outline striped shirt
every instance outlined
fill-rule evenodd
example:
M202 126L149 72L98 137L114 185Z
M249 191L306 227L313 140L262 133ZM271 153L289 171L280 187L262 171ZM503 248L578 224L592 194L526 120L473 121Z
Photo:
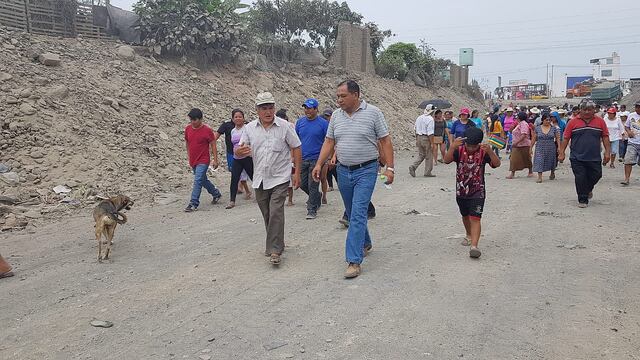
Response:
M350 117L345 110L340 109L336 110L332 115L327 133L327 138L334 139L336 144L337 159L340 164L347 166L357 165L372 160L377 159L379 155L378 148L378 140L389 135L388 127L383 114L378 108L363 101L361 101L359 108Z
M588 123L578 116L576 116L567 124L564 135L565 139L570 139L571 143L570 148L570 160L585 161L602 161L601 154L601 142L603 137L609 137L608 129L604 120L598 116L594 116Z
M254 166L254 173L252 181L252 187L258 189L262 185L264 190L272 189L277 186L290 181L292 168L290 150L301 146L301 143L293 127L285 120L276 117L272 126L267 129L262 126L259 120L254 120L245 126L240 141L240 145L250 145L252 150L252 154Z

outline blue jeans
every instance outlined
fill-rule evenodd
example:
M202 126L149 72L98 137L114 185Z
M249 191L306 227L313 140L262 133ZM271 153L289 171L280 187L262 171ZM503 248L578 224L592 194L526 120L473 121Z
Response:
M371 238L368 231L367 222L367 210L373 193L377 178L378 163L376 162L355 170L350 170L346 167L341 165L337 166L338 178L338 185L350 223L347 234L346 243L346 261L349 263L361 264L364 257L364 246L371 246Z
M194 207L198 207L200 203L199 200L202 188L203 187L212 195L214 199L222 196L220 192L211 181L208 180L207 176L208 164L197 164L193 169L194 177L194 181L193 188L191 196L190 204L194 206Z
M231 173L232 169L232 166L234 161L234 157L233 153L227 153L226 156L226 158L228 166L228 169Z

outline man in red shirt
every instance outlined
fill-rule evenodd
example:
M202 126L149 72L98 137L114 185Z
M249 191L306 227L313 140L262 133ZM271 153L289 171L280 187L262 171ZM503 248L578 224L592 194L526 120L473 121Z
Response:
M194 108L189 113L190 124L185 129L185 139L189 162L194 174L194 183L190 202L184 211L189 212L196 211L199 205L199 200L202 188L203 186L213 197L212 204L216 204L222 196L220 192L211 181L207 178L207 170L211 162L210 155L213 154L213 160L212 164L214 169L218 167L218 157L215 137L211 128L202 122L203 114L200 109Z
M570 144L570 157L571 165L575 178L575 184L580 208L586 208L593 195L593 189L602 176L602 166L610 161L611 148L609 138L608 127L603 119L595 115L595 104L589 101L581 104L579 114L571 119L565 128L564 139L558 151L558 160L564 161L566 148ZM601 154L601 142L604 147L604 160Z

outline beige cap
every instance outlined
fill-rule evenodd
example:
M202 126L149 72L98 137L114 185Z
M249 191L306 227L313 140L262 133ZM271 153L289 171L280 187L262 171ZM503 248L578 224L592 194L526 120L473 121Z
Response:
M256 98L256 106L258 106L266 104L275 104L275 99L273 95L269 92L265 92L258 94Z

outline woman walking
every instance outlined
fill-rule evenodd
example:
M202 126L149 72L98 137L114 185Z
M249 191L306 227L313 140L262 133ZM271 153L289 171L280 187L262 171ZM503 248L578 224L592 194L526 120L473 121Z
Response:
M513 137L511 132L513 128L518 122L514 114L514 110L511 106L506 109L504 120L502 123L504 131L507 137L508 143L507 141L506 153L509 154L511 153Z
M518 112L517 119L518 122L512 130L513 141L512 146L512 151L510 159L510 169L511 173L506 179L514 179L516 171L528 169L529 173L528 176L532 178L533 174L531 156L531 129L527 121L527 114L524 112Z
M453 144L453 142L456 138L460 138L464 137L464 134L467 128L471 127L475 127L475 125L470 119L470 110L467 108L462 108L459 115L459 119L454 121L450 132L449 137L450 144Z
M615 107L612 107L607 110L607 115L605 119L606 124L609 132L609 137L611 145L611 159L609 164L610 168L615 168L615 159L619 152L620 148L620 143L623 139L623 136L626 135L626 130L624 125L621 120L617 115L617 111Z
M442 111L438 109L434 114L434 134L432 146L432 150L434 165L438 165L438 152L439 150L442 158L439 162L443 161L446 151L446 147L444 137L448 135L448 130L446 122L443 117Z
M494 114L490 116L490 124L488 128L489 130L489 134L494 136L498 136L504 139L505 135L505 134L501 123L498 115ZM500 157L500 150L497 146L492 146L493 150L498 157L499 159Z
M560 130L551 123L551 116L546 112L542 114L541 119L542 123L536 127L533 136L531 146L535 146L535 152L533 164L533 171L538 173L537 183L542 183L543 179L543 173L549 171L551 172L549 179L551 180L555 180L555 171L557 164L557 145L560 141Z
M231 140L233 144L234 152L234 159L232 169L232 176L230 186L230 202L226 207L226 209L231 209L235 207L235 203L238 190L238 184L242 181L242 177L246 176L242 184L245 192L245 199L250 199L252 194L246 182L246 177L252 179L253 175L253 161L251 156L242 157L235 154L235 150L239 145L244 130L245 122L245 117L243 112L237 108L232 111L232 117L235 127L231 132Z

